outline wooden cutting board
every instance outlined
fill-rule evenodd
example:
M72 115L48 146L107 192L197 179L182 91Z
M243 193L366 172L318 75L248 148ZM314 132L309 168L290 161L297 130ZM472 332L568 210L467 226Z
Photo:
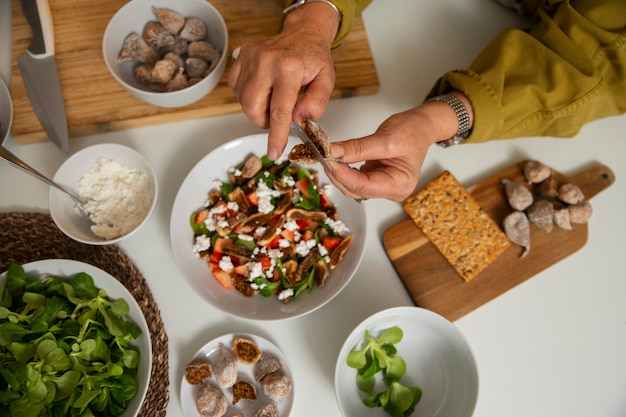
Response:
M582 248L587 241L589 225L593 223L593 215L589 223L574 225L573 230L567 231L555 226L549 234L531 224L531 252L524 258L520 257L523 248L514 244L471 281L465 282L410 218L391 226L383 235L383 243L388 256L416 305L437 312L452 322ZM512 211L508 204L501 180L507 178L513 181L524 182L523 169L525 160L494 174L468 189L472 196L489 215L500 225L506 215ZM560 184L570 182L578 186L588 200L614 182L615 176L611 169L603 165L597 165L570 177L555 172Z
M147 104L137 99L121 87L107 70L101 51L102 37L108 22L118 9L125 4L126 0L91 1L77 0L49 0L54 25L56 62L65 103L70 137L75 137L169 122L227 114L242 111L227 84L227 75L231 64L230 59L224 74L216 88L205 98L193 104L177 109L161 108ZM333 53L336 66L336 84L332 95L333 99L377 93L379 83L367 36L362 19L358 18L344 44ZM272 35L277 32L282 18L282 10L278 1L270 0L210 0L223 16L229 31L229 49L226 53L230 56L233 49L248 40ZM17 143L30 143L49 140L35 115L27 95L17 63L17 59L31 43L32 33L22 12L19 0L12 0L12 94L14 105L12 136Z

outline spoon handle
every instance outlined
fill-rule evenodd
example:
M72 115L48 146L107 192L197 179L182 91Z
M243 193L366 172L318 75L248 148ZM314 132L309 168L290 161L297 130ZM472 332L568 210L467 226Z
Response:
M80 203L77 197L63 187L56 183L27 164L18 157L2 146L0 146L0 159L8 163L13 166L18 168L28 173L46 183L60 190L70 196L76 203Z

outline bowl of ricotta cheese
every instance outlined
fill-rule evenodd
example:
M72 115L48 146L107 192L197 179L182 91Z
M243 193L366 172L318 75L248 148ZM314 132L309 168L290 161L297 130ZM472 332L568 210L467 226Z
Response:
M113 244L137 232L148 220L156 205L158 190L157 180L150 164L137 150L118 144L107 143L87 147L70 156L58 169L53 180L76 194L88 213L88 216L81 215L73 201L62 192L54 188L50 188L49 203L52 219L62 232L72 239L86 244L99 245Z

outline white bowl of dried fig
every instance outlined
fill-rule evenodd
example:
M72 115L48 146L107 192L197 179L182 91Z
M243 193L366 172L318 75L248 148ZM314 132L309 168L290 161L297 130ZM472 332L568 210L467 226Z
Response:
M104 33L102 44L104 60L113 77L128 91L140 100L156 106L173 108L189 105L208 95L217 85L225 70L228 41L228 32L223 17L214 6L203 0L132 0L119 9L109 22Z

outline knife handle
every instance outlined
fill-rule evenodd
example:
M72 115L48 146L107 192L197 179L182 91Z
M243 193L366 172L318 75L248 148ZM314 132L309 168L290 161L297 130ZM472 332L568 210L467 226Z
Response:
M52 18L48 0L22 0L21 4L23 12L30 26L33 33L33 37L31 43L28 48L28 52L34 57L39 59L54 55L54 35Z

